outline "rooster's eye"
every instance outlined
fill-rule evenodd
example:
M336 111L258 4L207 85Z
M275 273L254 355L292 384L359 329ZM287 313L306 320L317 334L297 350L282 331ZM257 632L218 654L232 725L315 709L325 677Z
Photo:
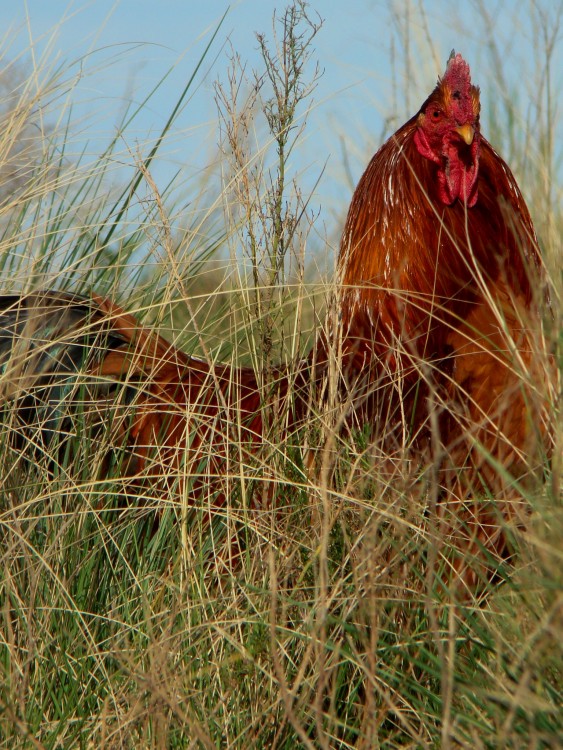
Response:
M433 110L432 113L432 118L435 122L436 121L440 119L442 114L440 110Z

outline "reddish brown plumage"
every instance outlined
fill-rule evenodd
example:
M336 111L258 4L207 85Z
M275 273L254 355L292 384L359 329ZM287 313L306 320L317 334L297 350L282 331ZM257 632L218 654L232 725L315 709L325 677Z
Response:
M65 436L82 432L91 442L91 468L102 478L114 476L128 492L135 484L147 498L179 499L194 506L222 507L229 482L228 475L239 477L246 467L250 474L260 475L260 451L264 446L264 413L272 423L279 418L288 432L297 425L297 414L304 414L298 403L303 394L303 381L298 369L291 379L292 401L288 401L290 370L271 370L267 388L259 383L252 368L237 368L224 364L211 364L183 353L152 330L142 327L137 319L106 299L94 295L91 299L53 292L42 292L26 297L3 297L0 319L0 366L4 372L2 398L10 403L8 416L16 444L29 456L39 447L49 464L63 459L67 443ZM266 493L260 488L248 501L259 503Z
M127 470L134 476L152 475L164 483L178 496L184 495L186 481L191 486L187 498L198 504L205 497L219 507L224 503L224 483L217 481L227 473L226 459L236 451L238 460L242 464L248 463L254 446L262 437L262 401L258 383L252 368L233 368L227 365L214 365L188 356L151 331L141 327L136 319L106 299L95 298L101 312L112 321L112 329L123 336L124 342L120 348L108 353L92 372L96 377L118 379L125 377L139 383L135 407L127 424L128 452L136 458ZM277 395L285 396L284 380Z
M451 526L467 523L460 542L461 549L476 548L482 543L494 556L507 556L507 539L501 529L503 521L522 516L522 492L528 478L540 469L550 446L548 395L552 365L544 347L540 309L547 301L538 244L528 209L509 167L479 132L479 91L471 84L467 65L459 55L450 57L447 72L418 112L376 152L355 190L344 230L340 252L342 368L348 389L353 382L365 392L363 402L389 453L404 447L405 432L410 432L412 458L439 463L443 515ZM323 338L319 358L325 357L327 344ZM466 574L466 583L478 573L473 571ZM457 508L461 520L452 518Z
M415 138L420 129L420 114L435 101L443 102L440 84L420 111L395 133L374 156L356 188L349 211L343 235L340 256L343 296L344 330L352 324L371 333L364 350L389 357L388 345L395 338L425 357L443 354L448 322L455 327L477 299L482 299L487 287L503 277L508 287L529 305L540 262L536 237L527 207L509 168L476 129L474 142L479 138L480 152L476 204L469 208L460 198L448 205L441 200L437 165L418 151ZM444 311L433 319L440 306ZM348 338L356 339L353 330Z

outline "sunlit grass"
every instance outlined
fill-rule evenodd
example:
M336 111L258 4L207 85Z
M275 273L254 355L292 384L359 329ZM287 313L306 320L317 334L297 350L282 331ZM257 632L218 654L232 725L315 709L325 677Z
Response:
M0 446L0 748L375 748L379 747L556 748L561 735L562 641L560 458L545 466L545 482L524 493L533 510L530 526L517 540L518 556L507 580L463 601L443 584L448 548L432 526L432 477L421 477L404 455L386 456L365 430L348 429L344 406L329 401L294 435L273 419L263 442L252 455L232 438L237 419L221 420L228 456L219 479L212 475L194 505L192 483L211 473L213 445L195 467L181 462L164 481L153 480L150 460L138 484L123 478L123 455L111 428L135 409L135 394L117 388L112 424L88 421L88 389L108 385L85 376L73 381L75 434L46 446L13 439L17 424L9 403L4 407ZM276 206L270 188L271 138L245 158L225 159L225 186L213 197L213 186L201 184L201 206L187 232L174 234L167 194L151 177L151 162L159 157L151 143L142 154L119 153L113 140L98 164L81 164L63 154L73 126L70 109L57 130L39 135L17 186L0 205L0 264L4 293L50 288L108 295L188 353L210 360L262 366L282 362L291 369L309 348L313 328L323 320L331 284L307 283L304 255L310 216L295 227L287 213L297 265L279 266L280 276L252 276L262 261L254 254L245 270L240 248L246 239L276 240ZM3 164L9 162L38 100L22 98L6 121L0 146ZM555 257L561 214L555 202L539 191L529 207L547 232L548 257ZM301 210L308 200L285 183L288 207ZM124 183L113 172L115 162L125 159L131 173ZM109 478L102 463L110 447L116 456ZM256 181L233 197L234 178ZM58 85L55 77L36 96L53 97ZM553 273L555 310L561 293L560 280ZM556 351L558 325L547 332ZM217 492L225 494L225 505L216 508ZM254 209L251 226L240 216ZM0 387L11 387L5 373Z

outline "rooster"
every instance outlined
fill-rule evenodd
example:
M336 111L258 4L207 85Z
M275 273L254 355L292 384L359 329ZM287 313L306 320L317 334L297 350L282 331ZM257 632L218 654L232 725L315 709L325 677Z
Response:
M528 207L508 166L480 132L480 90L471 83L470 67L460 54L452 52L445 73L417 113L393 134L375 154L355 189L344 228L339 258L338 324L320 339L316 360L329 362L331 349L340 351L339 369L346 393L355 391L354 410L375 425L387 456L401 454L432 466L440 488L439 510L444 531L460 550L459 558L448 563L469 587L482 575L488 575L489 563L510 556L506 525L524 520L527 510L522 491L542 469L551 450L550 389L554 382L553 365L542 334L541 307L550 307L538 244ZM465 569L473 551L476 559L472 569Z

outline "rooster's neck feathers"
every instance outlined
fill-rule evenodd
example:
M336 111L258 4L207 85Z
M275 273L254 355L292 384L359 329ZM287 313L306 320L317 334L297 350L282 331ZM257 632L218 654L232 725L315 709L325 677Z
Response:
M350 207L341 245L340 272L349 304L346 315L351 326L355 317L378 321L378 337L387 329L404 338L416 337L416 332L427 326L432 309L448 310L454 315L462 315L476 295L483 292L476 287L507 273L515 290L529 298L532 293L526 264L539 258L532 222L515 180L508 166L479 133L479 92L471 83L469 67L459 54L451 59L444 76L421 110L395 133L376 153L358 184ZM430 126L435 108L440 110L439 127Z

